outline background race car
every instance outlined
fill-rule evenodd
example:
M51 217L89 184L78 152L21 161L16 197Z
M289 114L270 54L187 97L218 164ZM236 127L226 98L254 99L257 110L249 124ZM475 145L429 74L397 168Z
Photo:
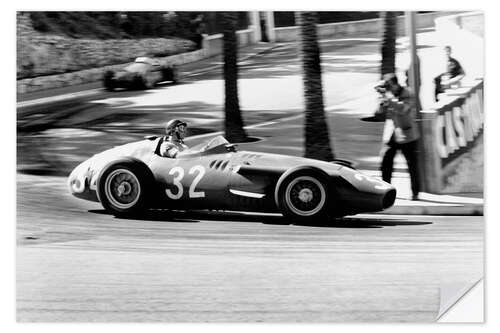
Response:
M146 57L138 57L133 63L118 71L109 70L105 72L103 79L103 85L107 90L112 91L116 88L139 89L149 89L156 85L157 83L166 81L177 82L177 72L175 67L163 65L157 60Z
M393 205L396 195L396 189L389 184L341 164L291 156L244 151L239 151L220 136L184 151L175 158L160 157L158 150L164 138L153 138L117 147L96 155L77 166L68 179L69 191L76 197L100 202L106 210L116 215L136 213L148 208L160 208L176 210L209 209L280 213L294 220L312 221L318 218L349 215L364 212L380 211Z

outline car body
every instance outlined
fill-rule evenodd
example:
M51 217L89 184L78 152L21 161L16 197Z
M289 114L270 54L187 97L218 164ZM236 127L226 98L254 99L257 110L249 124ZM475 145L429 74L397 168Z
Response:
M122 69L117 71L107 70L103 77L103 85L107 90L112 91L117 88L136 89L148 89L160 82L169 81L176 83L177 79L177 75L175 67L171 66L162 65L158 60L146 57L137 57L135 61Z
M296 220L308 221L325 216L343 216L366 212L380 211L393 205L397 192L392 185L364 174L342 163L328 162L305 158L259 152L239 151L221 136L218 136L182 152L175 159L159 156L159 148L164 138L153 137L140 141L116 147L93 156L76 167L68 178L68 186L73 195L83 199L101 202L105 209L116 215L128 215L151 207L178 210L204 209L280 213Z

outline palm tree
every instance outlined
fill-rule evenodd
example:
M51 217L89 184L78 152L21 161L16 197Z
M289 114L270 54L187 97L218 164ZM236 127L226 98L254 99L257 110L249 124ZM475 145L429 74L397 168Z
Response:
M247 135L244 129L244 126L239 105L238 90L237 42L236 32L237 12L222 12L223 38L224 75L225 87L225 135L229 142L243 142L247 140Z
M296 17L300 30L301 42L301 55L303 74L305 105L305 157L328 161L334 160L333 150L330 143L329 132L324 109L321 70L320 51L317 39L316 25L318 21L318 14L315 12L297 12Z
M397 23L396 12L392 11L388 11L384 12L381 12L381 14L383 25L383 36L381 50L382 59L381 64L381 76L387 73L395 73L396 42L396 33Z

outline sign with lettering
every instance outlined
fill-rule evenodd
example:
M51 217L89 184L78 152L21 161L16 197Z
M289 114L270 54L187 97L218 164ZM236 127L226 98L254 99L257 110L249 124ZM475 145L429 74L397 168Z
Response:
M467 151L480 133L482 133L484 121L483 106L483 83L481 82L463 96L457 98L438 109L438 113L435 124L436 128L436 138L435 143L438 154L441 159L441 164L443 167L458 156Z

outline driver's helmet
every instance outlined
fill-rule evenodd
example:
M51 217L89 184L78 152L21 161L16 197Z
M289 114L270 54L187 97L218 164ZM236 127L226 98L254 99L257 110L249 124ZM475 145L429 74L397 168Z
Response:
M187 123L182 121L178 119L173 119L168 122L167 122L165 127L166 133L167 135L171 136L176 133L182 138L185 132L186 126L187 128Z

